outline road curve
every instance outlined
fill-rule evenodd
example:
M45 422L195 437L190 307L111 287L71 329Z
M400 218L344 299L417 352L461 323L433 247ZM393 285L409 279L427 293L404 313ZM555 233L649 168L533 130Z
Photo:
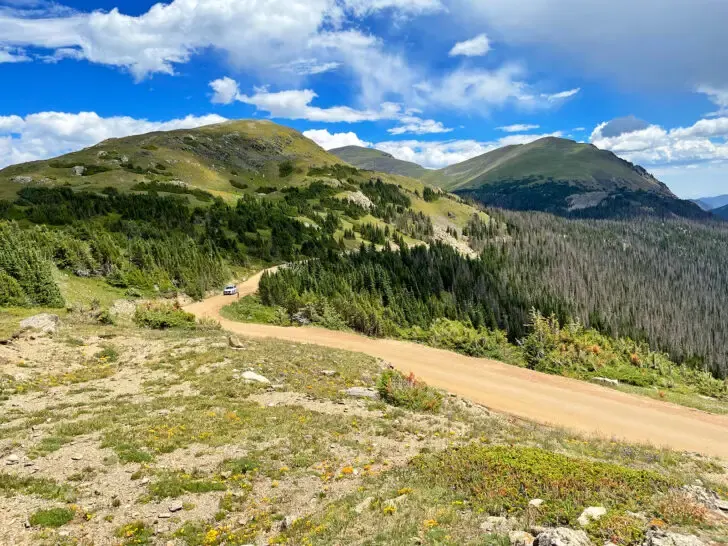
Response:
M701 453L728 459L728 416L711 414L672 404L621 392L582 381L536 372L488 359L469 357L451 352L403 341L370 338L357 334L314 328L282 327L229 321L220 315L220 309L234 299L220 295L189 305L185 309L199 317L207 317L219 320L223 328L236 334L258 338L275 338L292 342L307 343L364 353L388 361L404 373L413 372L429 384L457 394L494 410L545 424L563 427L582 433L635 442L645 442L674 449ZM256 293L262 272L237 286L241 296Z

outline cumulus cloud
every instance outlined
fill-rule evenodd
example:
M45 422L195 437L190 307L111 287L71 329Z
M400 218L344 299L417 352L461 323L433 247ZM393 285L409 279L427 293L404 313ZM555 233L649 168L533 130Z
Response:
M320 74L338 69L342 64L339 62L323 62L315 59L300 59L286 63L277 65L274 67L284 72L289 72L301 76Z
M401 125L387 130L392 135L411 134L434 134L451 132L453 129L445 127L442 122L437 121L430 119L423 119L417 116L411 115L404 115L398 120Z
M450 57L459 56L473 57L486 55L491 49L489 38L486 34L480 34L474 38L461 42L456 43L449 53Z
M394 141L381 142L374 145L375 148L388 153L399 159L417 163L425 167L434 169L441 168L467 160L507 145L524 144L549 136L561 136L560 132L546 134L512 135L491 142L481 142L473 140L425 141L414 140Z
M150 132L189 128L223 122L227 119L216 115L192 116L164 121L152 121L124 116L103 117L93 112L67 113L61 112L40 112L23 117L17 116L0 116L0 167L16 163L48 158L84 148L106 139Z
M609 150L632 162L649 165L689 164L728 159L728 144L725 139L728 134L728 117L700 120L689 127L681 127L668 130L658 125L649 125L641 129L624 132L609 132L609 123L601 123L593 131L589 140L598 147Z
M368 109L360 110L345 106L335 106L327 108L312 106L311 102L317 97L317 93L310 89L270 92L265 88L255 88L253 95L237 94L236 99L241 102L255 106L259 111L267 112L272 118L291 119L301 119L320 122L341 122L350 123L391 119L396 119L401 114L401 107L393 103L382 103L378 109Z
M433 13L445 10L445 6L438 0L344 0L344 8L359 17L369 15L378 11L387 10L395 10L406 15L419 15L429 13Z
M312 140L318 144L324 149L329 150L346 146L350 146L371 147L371 143L361 140L354 132L336 133L331 133L325 130L310 130L303 132L304 136Z
M240 94L238 83L230 77L224 77L210 82L209 85L213 90L214 94L211 100L212 104L230 104L236 100Z
M515 133L526 132L532 130L539 129L540 127L539 125L527 124L515 124L513 125L498 127L498 131L499 130L510 133Z

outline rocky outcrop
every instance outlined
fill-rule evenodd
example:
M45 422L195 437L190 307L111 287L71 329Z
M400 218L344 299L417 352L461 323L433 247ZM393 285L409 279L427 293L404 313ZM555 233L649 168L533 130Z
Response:
M696 536L692 535L683 535L669 532L659 531L650 531L644 544L644 546L705 546L705 543Z
M379 394L375 389L362 387L352 387L342 392L351 397L358 398L379 399Z
M49 334L53 334L57 332L60 322L58 315L46 313L36 315L23 320L20 324L21 331L26 331L30 330Z
M83 176L87 169L83 166L79 165L80 166L75 166L71 169L74 176Z
M606 508L602 507L587 507L582 513L579 517L577 521L582 527L586 527L592 522L601 519L607 512Z
M534 542L534 546L593 546L585 532L574 530L567 528L554 528L545 530L539 534Z
M25 185L25 184L29 184L33 182L34 180L32 177L28 176L15 176L10 179L11 183L12 182Z

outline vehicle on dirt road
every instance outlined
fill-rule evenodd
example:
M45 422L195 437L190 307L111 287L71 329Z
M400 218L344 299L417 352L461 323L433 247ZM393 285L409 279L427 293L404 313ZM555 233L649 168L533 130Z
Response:
M223 293L225 295L235 295L239 292L238 291L237 287L234 285L229 285L224 288Z

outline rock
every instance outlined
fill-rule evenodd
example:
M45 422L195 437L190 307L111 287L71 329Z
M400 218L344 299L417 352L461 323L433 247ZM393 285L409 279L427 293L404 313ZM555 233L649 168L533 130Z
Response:
M684 485L680 490L693 500L711 510L717 510L718 506L719 498L717 494L707 489L701 485Z
M480 525L480 529L486 533L505 534L515 529L517 523L512 520L504 517L496 516L490 516Z
M130 319L133 317L136 311L136 304L132 301L124 299L118 299L120 300L115 300L109 309L109 314L114 317Z
M343 197L344 200L351 202L362 207L363 208L368 210L374 207L374 203L361 191L351 192L353 191L347 191Z
M619 385L619 381L615 379L613 379L602 377L594 377L593 380L594 381L607 384L614 385Z
M9 465L13 465L17 464L20 460L19 456L15 454L12 454L6 458L6 464Z
M181 502L175 502L169 506L169 512L173 512L172 513L181 511L183 508L183 503Z
M281 521L280 526L280 531L284 531L288 529L291 529L293 525L294 525L298 518L296 518L292 516L287 516Z
M151 480L147 477L146 477L139 481L140 485L147 485L150 481Z
M334 370L323 370L319 373L321 373L321 375L328 377L332 377L337 375L338 372Z
M75 461L79 461L83 459L83 458L82 454L74 454L71 456L71 460Z
M582 527L586 527L593 521L599 520L602 516L606 515L607 511L605 507L587 507L582 513L579 517L577 521Z
M529 506L537 508L541 506L544 502L544 500L540 499L533 499L528 502Z
M20 322L21 331L34 330L49 334L52 334L56 332L59 326L60 320L57 314L42 313L28 318Z
M358 398L379 399L379 394L375 389L362 387L352 387L342 392L351 397Z
M86 168L83 166L78 165L80 166L75 166L71 169L74 176L82 176L86 172Z
M693 535L682 535L674 533L661 531L650 531L647 536L644 546L705 546L705 543L697 537Z
M354 510L357 514L361 514L367 510L371 505L374 500L374 497L367 497L360 503L354 508Z
M161 513L156 516L160 519L167 519L172 517L171 514L167 513Z
M265 384L270 384L270 382L267 378L252 371L246 371L241 374L241 378L248 382L255 382Z
M229 336L228 337L228 346L234 349L245 349L246 345L236 336L231 335Z
M722 511L728 512L728 501L721 500L719 499L716 503L718 509Z
M15 183L22 184L29 184L33 182L33 178L29 176L15 176L10 179L10 181Z
M532 546L534 542L534 537L530 533L523 531L512 531L508 533L510 542L512 546Z
M307 317L306 317L304 312L300 311L298 312L293 314L291 318L293 322L294 322L302 326L305 326L311 324L311 320Z
M584 531L560 527L549 529L539 534L534 541L533 546L592 546L590 540Z

